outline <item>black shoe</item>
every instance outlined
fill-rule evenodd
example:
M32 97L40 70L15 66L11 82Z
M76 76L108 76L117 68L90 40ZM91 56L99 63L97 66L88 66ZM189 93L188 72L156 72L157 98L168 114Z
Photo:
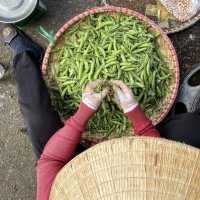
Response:
M44 52L43 48L32 40L31 38L22 31L16 28L15 26L7 24L0 23L0 41L4 44L6 44L12 48L10 49L13 49L15 54L19 54L28 51L32 53L32 54L39 63L41 64L43 58Z
M199 113L200 109L200 64L199 64L192 66L192 71L188 74L181 85L178 97L177 98L176 103L174 107L174 114L189 113Z

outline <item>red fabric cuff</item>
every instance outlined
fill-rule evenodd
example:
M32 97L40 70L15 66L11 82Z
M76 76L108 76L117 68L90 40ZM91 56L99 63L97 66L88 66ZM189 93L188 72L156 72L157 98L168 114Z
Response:
M77 122L80 125L85 127L92 116L94 115L95 111L90 108L82 102L81 102L78 110L73 117Z
M142 131L140 130L144 130L150 123L152 126L152 122L148 119L143 111L139 105L134 109L134 110L126 114L127 115L129 120L131 121L134 126L134 129L136 133Z
M148 119L145 114L140 107L141 106L137 106L134 110L126 114L134 126L134 130L136 135L149 136L155 137L159 137L160 135L158 131L156 130L151 121L151 120Z
M146 120L150 121L149 120L144 113L140 106L138 105L134 110L128 113L126 113L126 114L130 121L134 121L134 123L148 121Z

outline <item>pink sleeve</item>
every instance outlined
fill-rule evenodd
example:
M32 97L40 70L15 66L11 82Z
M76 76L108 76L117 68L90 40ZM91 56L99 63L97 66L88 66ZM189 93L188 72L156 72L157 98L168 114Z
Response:
M140 107L141 106L137 106L134 110L126 114L131 122L132 122L133 127L135 135L140 136L147 136L156 137L160 137L160 134L157 129L153 126L152 122L147 118L145 114Z
M81 103L78 112L66 122L65 126L56 133L54 134L45 147L42 155L37 164L37 200L48 200L52 184L55 178L58 173L66 164L68 162L72 159L78 144L80 143L81 136L84 131L86 125L88 121L94 113L94 111L87 107L85 104Z

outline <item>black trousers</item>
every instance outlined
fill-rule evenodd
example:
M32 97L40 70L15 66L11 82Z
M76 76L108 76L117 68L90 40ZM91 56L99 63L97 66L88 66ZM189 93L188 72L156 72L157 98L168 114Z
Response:
M40 63L36 60L31 52L27 51L15 56L14 61L14 69L18 92L18 96L20 107L22 113L28 130L28 134L32 143L35 154L38 159L42 152L45 145L53 134L59 129L64 126L59 117L58 113L53 109L48 91L42 76L40 68ZM197 114L179 114L181 115L174 116L167 119L161 124L158 127L162 137L169 139L178 141L186 143L196 147L200 148L200 116ZM76 151L81 152L84 148L80 146Z

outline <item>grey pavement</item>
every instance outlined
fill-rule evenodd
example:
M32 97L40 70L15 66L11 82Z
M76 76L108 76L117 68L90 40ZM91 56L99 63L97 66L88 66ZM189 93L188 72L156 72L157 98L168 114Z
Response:
M17 102L17 95L14 78L13 77L12 69L11 66L3 80L0 80L0 200L31 200L35 199L35 160L28 137L27 137L23 121ZM52 29L56 31L61 25L71 17L88 8L93 7L100 4L98 0L61 0L57 1L53 0L44 0L48 8L48 13L38 21L32 24L28 27L26 32L36 41L44 47L46 47L48 43L36 31L37 26L42 25L48 30ZM191 69L191 64L200 63L200 59L199 55L200 49L200 22L191 28L178 34L170 36L177 50L177 51L181 65L182 73L183 78L184 74ZM12 64L12 53L5 46L0 46L0 63L2 63L8 67Z

